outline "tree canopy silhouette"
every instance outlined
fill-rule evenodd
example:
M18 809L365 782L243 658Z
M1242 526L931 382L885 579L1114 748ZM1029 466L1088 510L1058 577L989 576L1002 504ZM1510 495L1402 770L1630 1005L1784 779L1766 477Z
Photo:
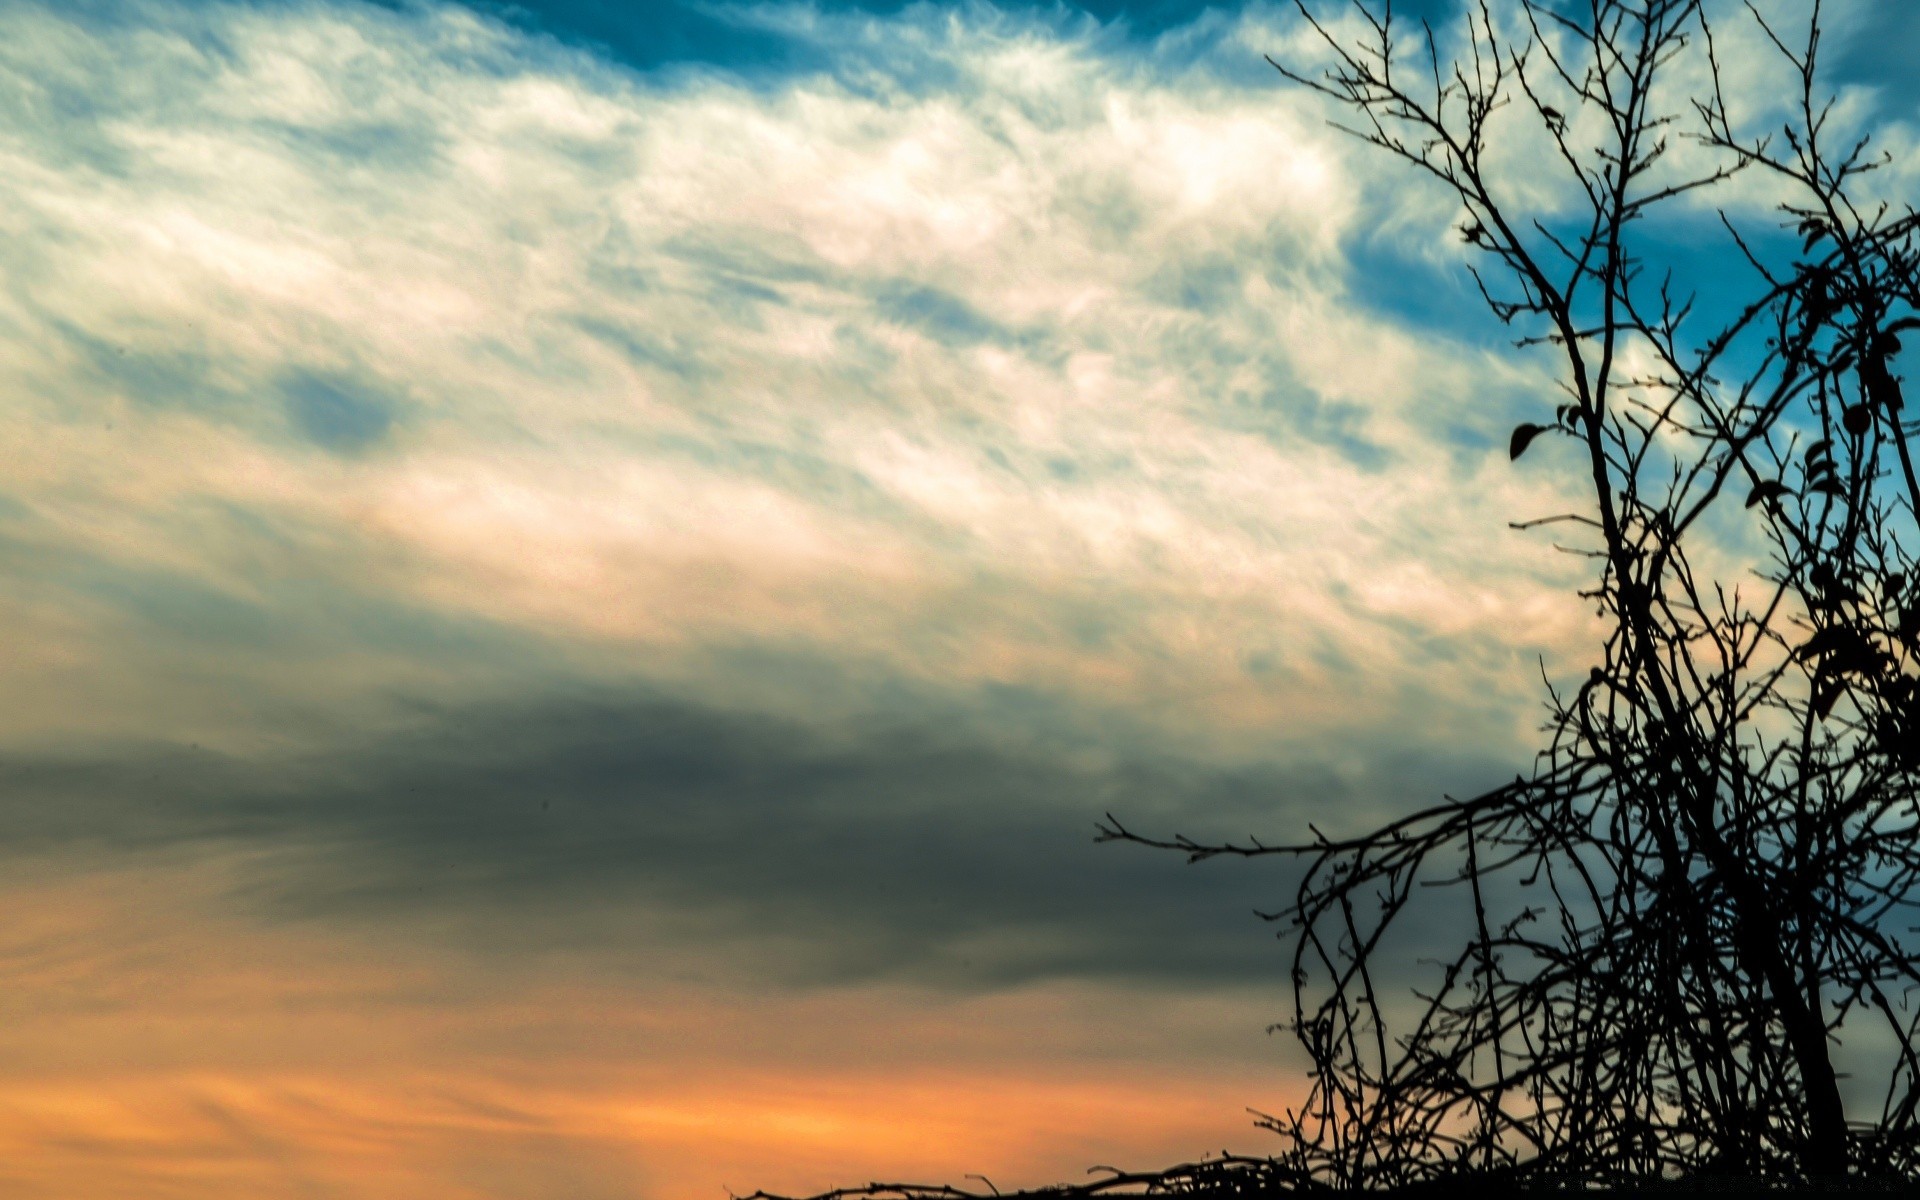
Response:
M1698 0L1586 0L1471 7L1451 64L1430 28L1404 39L1389 9L1356 0L1336 17L1299 5L1324 58L1273 65L1344 112L1345 128L1450 193L1485 305L1532 353L1551 356L1561 391L1510 436L1512 459L1547 449L1580 498L1575 510L1524 521L1592 564L1584 591L1605 632L1584 677L1547 685L1545 743L1530 771L1483 795L1444 801L1359 834L1214 844L1138 832L1109 816L1099 836L1208 858L1281 856L1301 862L1297 892L1277 913L1293 952L1293 1031L1313 1063L1307 1102L1266 1122L1286 1139L1275 1156L1124 1178L1135 1192L1305 1187L1384 1189L1490 1175L1536 1186L1613 1186L1720 1175L1790 1183L1920 1177L1920 1060L1914 1048L1920 963L1912 913L1920 894L1920 494L1897 363L1902 335L1920 326L1920 216L1877 190L1888 160L1844 124L1819 86L1820 10L1791 32L1760 6L1736 13L1794 84L1786 96L1730 96L1716 30ZM1735 263L1708 266L1676 250L1672 228L1705 214ZM1444 900L1458 917L1456 940L1433 962L1432 929ZM1412 946L1405 920L1417 896L1426 933Z

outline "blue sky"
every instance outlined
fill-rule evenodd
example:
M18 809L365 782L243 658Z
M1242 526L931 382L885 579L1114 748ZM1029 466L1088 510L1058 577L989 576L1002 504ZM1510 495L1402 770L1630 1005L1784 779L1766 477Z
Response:
M904 6L95 2L80 8L9 0L0 19L0 438L9 466L0 483L0 750L11 927L2 935L15 1074L0 1083L0 1175L11 1195L166 1195L176 1181L219 1179L259 1196L706 1196L902 1173L1040 1183L1119 1155L1133 1165L1261 1144L1242 1109L1291 1094L1290 1052L1260 1031L1281 1013L1279 948L1251 913L1285 891L1285 872L1181 865L1090 841L1099 815L1207 836L1353 823L1510 777L1532 755L1539 675L1583 674L1591 630L1574 561L1506 523L1566 508L1578 477L1550 444L1509 465L1506 433L1554 404L1552 378L1478 311L1449 202L1335 131L1261 56L1307 52L1290 8ZM1900 151L1913 97L1887 48L1920 37L1884 5L1831 8L1844 120L1877 118ZM1753 36L1729 31L1729 60L1761 119L1779 94ZM1705 208L1655 232L1720 284ZM1552 220L1561 198L1515 140L1515 193Z
M639 70L695 63L750 74L778 74L821 67L831 62L831 54L802 52L793 40L756 28L752 5L688 3L616 3L609 0L538 0L532 3L509 3L484 0L473 7L519 26L591 48ZM1106 36L1140 44L1189 26L1215 10L1203 4L1163 2L1128 3L1100 0L1089 4L1000 5L998 9L1044 25L1067 29L1104 25ZM866 4L833 3L814 6L821 14L893 17L914 5L892 1ZM1451 9L1451 0L1400 5L1399 10L1413 20L1425 15L1443 18Z

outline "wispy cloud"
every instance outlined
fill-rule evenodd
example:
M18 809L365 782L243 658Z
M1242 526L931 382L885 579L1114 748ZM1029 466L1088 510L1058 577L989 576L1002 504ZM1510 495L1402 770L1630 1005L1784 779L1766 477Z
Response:
M43 10L17 13L18 133L6 148L18 221L10 371L35 400L12 415L10 435L43 451L15 488L29 535L106 561L181 575L274 623L276 574L311 563L343 603L398 603L451 620L480 619L641 667L717 645L796 646L959 687L1006 683L1252 729L1372 718L1391 706L1435 637L1490 648L1518 626L1538 649L1566 640L1540 599L1553 565L1498 521L1544 504L1542 488L1487 455L1528 379L1489 359L1424 340L1350 300L1342 247L1375 213L1350 149L1278 96L1190 70L1169 81L1124 45L987 11L909 12L884 24L898 57L849 55L846 69L748 89L713 73L654 84L443 7L402 14L339 7L144 9L136 19L84 31ZM93 74L111 81L71 116L62 98ZM1508 664L1501 660L1462 685L1496 687Z

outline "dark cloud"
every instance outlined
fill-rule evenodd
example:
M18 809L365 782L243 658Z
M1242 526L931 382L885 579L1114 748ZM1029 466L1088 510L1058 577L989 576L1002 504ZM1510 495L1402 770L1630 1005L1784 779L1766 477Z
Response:
M582 314L572 321L581 332L614 350L633 365L662 370L691 381L710 377L712 373L701 365L697 353L635 326Z
M875 297L877 310L883 319L915 328L946 346L971 346L985 342L1008 348L1042 349L1045 335L1039 330L1019 330L995 320L952 293L907 280L892 280L878 289Z
M895 281L880 288L876 298L879 313L883 318L919 329L937 340L950 345L963 345L985 342L1016 344L1023 340L1022 335L980 312L961 298L943 290L906 281Z
M104 392L124 396L142 406L179 409L232 418L238 406L236 393L222 382L234 366L229 359L206 348L206 338L195 330L175 330L163 350L143 348L131 338L119 339L101 336L57 316L37 314L44 321L47 334L67 344L80 368L77 373L95 397ZM141 329L132 332L144 334L151 330Z
M1306 818L1326 821L1436 796L1440 781L1491 777L1487 764L1385 758L1351 778L1320 767L1228 767L1144 751L1089 764L1035 746L1008 748L953 721L883 717L835 730L649 696L600 695L421 713L412 729L298 761L248 762L186 747L151 746L108 753L8 758L3 765L5 844L15 854L152 851L189 846L274 864L255 875L239 900L267 919L342 922L390 931L423 928L481 950L520 954L555 948L618 960L647 950L622 940L641 935L701 943L714 963L800 982L892 977L971 988L1063 975L1224 983L1277 978L1282 959L1252 910L1283 899L1291 871L1280 862L1184 864L1175 856L1091 842L1094 820L1110 809L1146 830L1304 837ZM753 965L758 946L784 945L781 958Z
M355 182L378 178L383 182L395 176L428 176L448 169L443 157L448 140L444 132L430 124L430 114L411 114L413 121L348 119L316 126L261 120L256 123L262 133L314 165L317 172L325 172L342 191L353 195ZM390 195L380 196L370 187L354 196L386 210L397 208ZM349 102L372 103L372 97L349 95Z
M354 455L367 451L386 439L396 420L397 406L392 398L367 382L339 374L300 369L288 373L279 383L293 427L301 436L323 449L337 454Z
M1267 363L1267 372L1282 381L1261 391L1234 393L1211 414L1222 425L1255 433L1283 449L1296 440L1326 446L1363 471L1378 473L1394 465L1395 453L1369 436L1372 413L1361 405L1324 398L1291 379L1283 363Z

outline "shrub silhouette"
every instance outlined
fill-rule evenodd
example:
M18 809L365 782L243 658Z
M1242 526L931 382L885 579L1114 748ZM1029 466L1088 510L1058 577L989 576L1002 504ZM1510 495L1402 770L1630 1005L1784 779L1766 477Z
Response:
M1585 679L1547 689L1546 744L1529 773L1480 796L1446 801L1357 835L1215 844L1136 832L1109 815L1099 837L1210 857L1293 857L1303 869L1293 901L1276 914L1293 946L1293 1030L1313 1062L1304 1106L1264 1122L1284 1136L1282 1151L1050 1189L1059 1194L1434 1188L1469 1181L1588 1188L1727 1178L1784 1185L1911 1180L1920 1174L1920 1060L1913 1049L1920 964L1909 914L1920 895L1920 497L1897 363L1902 334L1920 326L1919 216L1874 197L1878 158L1863 137L1834 142L1838 120L1819 90L1820 9L1793 35L1750 6L1745 14L1795 84L1782 124L1758 133L1742 128L1722 84L1720 47L1698 0L1602 0L1471 9L1451 67L1428 30L1403 44L1390 12L1356 0L1339 23L1301 5L1326 65L1274 64L1287 79L1335 103L1351 132L1451 191L1486 306L1534 353L1553 356L1563 395L1511 432L1510 457L1556 450L1547 466L1578 484L1580 508L1515 526L1549 531L1594 567L1581 598L1603 618L1604 638ZM1717 223L1745 295L1696 303L1676 255L1649 228L1709 211L1700 201L1733 179L1778 198L1778 211L1721 210ZM1414 896L1456 905L1459 941L1423 974L1395 933ZM1877 1116L1847 1113L1840 1055L1868 1045L1880 1059ZM968 1196L959 1190L873 1184L836 1195ZM1551 187L1572 203L1527 204ZM1516 139L1541 151L1516 160Z

